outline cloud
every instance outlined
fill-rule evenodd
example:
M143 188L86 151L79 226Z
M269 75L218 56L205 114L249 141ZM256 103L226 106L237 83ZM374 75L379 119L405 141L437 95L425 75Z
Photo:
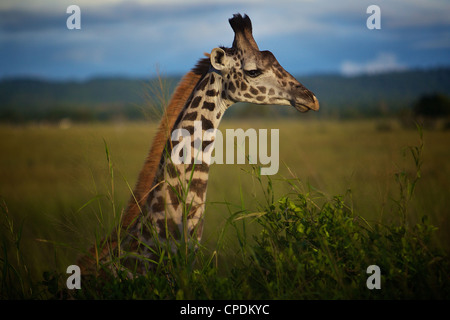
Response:
M50 29L58 26L59 25L64 26L59 17L53 14L29 11L27 10L14 9L12 10L0 10L0 30L8 33L17 32L36 29Z
M381 5L381 11L382 19L385 23L383 24L388 28L421 28L439 25L444 26L450 26L450 21L448 15L450 8L450 2L447 0L426 0L428 1L419 0L398 1L393 1L387 5Z
M366 7L374 2L370 0L317 1L313 0L292 1L246 0L95 0L20 0L1 0L0 5L0 77L23 69L50 77L91 76L97 73L119 73L136 74L146 72L156 63L169 73L185 73L202 54L219 45L230 46L234 36L227 20L236 12L248 14L252 19L255 39L262 50L271 50L290 73L339 72L346 74L373 73L425 65L432 63L446 65L450 63L446 50L448 50L448 0L393 0L381 2L382 31L372 32L366 28ZM74 2L81 7L81 31L69 31L66 27L67 14L65 9Z
M441 35L434 38L430 38L430 37L423 39L421 39L414 44L414 48L421 49L446 49L450 48L450 32L443 32Z
M377 55L375 59L362 63L358 63L350 61L344 61L341 65L341 73L347 76L352 76L360 74L374 74L392 71L398 71L405 70L408 68L398 61L396 55L391 53L382 52Z

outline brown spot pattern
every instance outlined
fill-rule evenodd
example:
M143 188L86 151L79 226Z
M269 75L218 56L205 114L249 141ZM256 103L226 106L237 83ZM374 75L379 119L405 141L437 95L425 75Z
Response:
M191 106L191 108L197 108L202 98L201 96L199 96L195 97L192 101Z
M202 125L202 130L203 130L207 131L205 130L213 129L214 127L214 126L213 122L208 119L202 115L201 117Z
M157 197L157 202L152 205L152 211L155 212L162 212L166 209L165 208L164 200L162 196L158 196L160 197Z
M179 196L181 199L182 195L182 189L180 185L175 185L177 186L168 186L169 198L170 196L171 203L174 209L177 210L179 205Z
M166 167L166 170L168 174L171 178L175 178L179 176L180 174L179 170L176 167L173 163L168 163Z
M160 235L162 239L167 239L166 228L166 223L167 225L167 232L176 239L178 240L182 237L181 236L178 226L171 217L167 219L161 219L157 221L157 224L160 231Z
M206 95L208 96L212 96L213 97L217 95L218 95L218 91L217 91L213 89L211 90L206 91Z
M197 116L197 112L189 112L191 113L187 113L184 117L184 121L185 120L193 121L196 120Z
M191 180L190 185L190 190L195 192L198 197L201 198L202 198L205 191L206 191L207 181L202 179L195 178Z
M215 105L216 104L212 103L205 101L203 104L202 108L205 109L210 110L208 111L213 111L215 107Z

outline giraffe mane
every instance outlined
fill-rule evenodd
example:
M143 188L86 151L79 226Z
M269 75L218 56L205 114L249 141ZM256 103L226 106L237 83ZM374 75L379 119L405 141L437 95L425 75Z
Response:
M166 142L179 115L182 111L196 86L203 78L210 68L210 63L209 54L205 54L206 58L200 59L192 70L185 74L176 88L169 103L165 109L156 134L154 138L149 152L142 168L140 172L132 195L122 216L121 229L126 230L131 226L141 212L141 207L145 202L153 186L155 177ZM116 231L113 231L113 235L112 240L109 246L104 246L99 253L95 245L89 250L89 254L84 256L79 259L78 264L83 272L93 271L94 264L100 260L117 247L117 238Z
M122 225L125 229L133 222L140 212L140 208L145 202L154 182L155 175L159 165L162 154L168 138L177 119L197 84L204 76L208 71L210 67L210 62L209 58L204 58L199 60L196 66L184 76L176 88L170 101L163 115L158 129L143 167L139 174L133 194L130 199L126 210L122 220Z

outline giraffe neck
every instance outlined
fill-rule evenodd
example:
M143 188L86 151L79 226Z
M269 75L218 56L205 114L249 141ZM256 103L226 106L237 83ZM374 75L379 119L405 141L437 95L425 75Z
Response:
M226 94L222 94L222 76L211 69L196 86L174 125L171 136L166 144L166 149L161 158L159 167L154 180L154 187L147 200L143 218L136 225L134 235L139 237L140 241L150 244L156 233L160 240L187 240L191 238L201 239L209 169L209 159L206 155L211 153L216 132L225 110L233 103L226 98ZM182 155L185 159L180 163L171 155ZM174 139L177 133L189 134L179 139ZM146 231L148 225L152 226L154 232ZM198 157L200 150L203 154L203 158Z

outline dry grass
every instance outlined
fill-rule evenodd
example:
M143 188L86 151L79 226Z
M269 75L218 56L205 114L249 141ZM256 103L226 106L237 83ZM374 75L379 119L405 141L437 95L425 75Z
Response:
M18 226L23 221L22 249L32 262L32 272L39 274L49 267L72 264L76 252L60 246L35 240L42 239L86 248L94 238L94 230L99 230L99 212L108 217L112 197L116 207L120 209L126 205L129 195L129 186L133 187L138 173L143 163L156 128L156 124L138 123L74 125L66 129L50 126L31 125L18 127L0 126L0 196L5 200L10 214ZM403 169L414 171L414 167L409 158L404 156L402 151L405 146L418 144L418 133L413 130L405 130L393 124L390 131L378 131L376 121L333 122L329 121L280 121L264 121L223 122L220 129L231 128L274 128L280 130L280 166L279 177L289 178L294 176L300 179L306 192L310 186L330 196L344 193L351 188L354 208L365 218L378 221L389 218L384 215L395 204L391 199L396 197L398 187L393 177L395 173ZM424 134L425 145L422 177L417 187L412 210L411 222L423 215L429 215L432 223L440 227L439 236L443 245L450 243L448 236L450 200L448 196L450 168L449 131L429 131ZM257 201L262 201L263 197L251 175L244 173L250 167L246 165L216 165L211 167L207 199L205 237L205 242L213 245L229 214L229 204L239 207L242 203L250 210L257 208ZM114 194L111 194L110 182L103 138L107 144L115 167ZM277 189L277 177L272 177L274 181L273 189L281 195L288 191L284 184ZM104 230L109 227L107 217Z

